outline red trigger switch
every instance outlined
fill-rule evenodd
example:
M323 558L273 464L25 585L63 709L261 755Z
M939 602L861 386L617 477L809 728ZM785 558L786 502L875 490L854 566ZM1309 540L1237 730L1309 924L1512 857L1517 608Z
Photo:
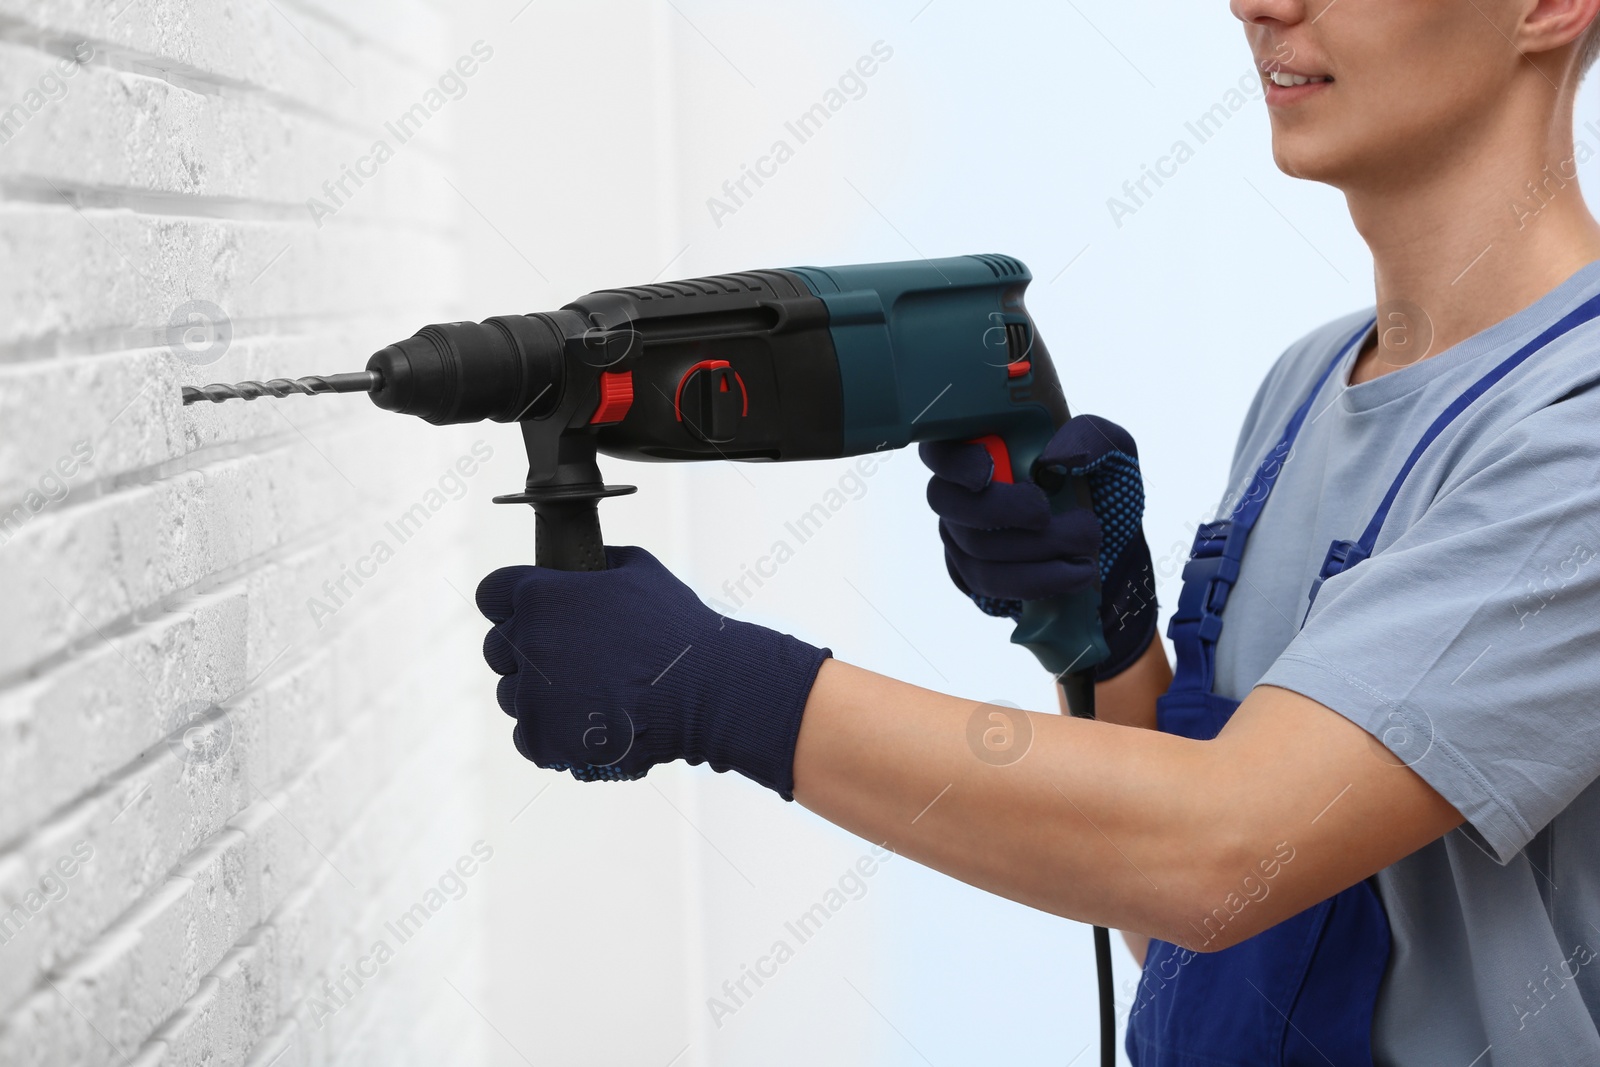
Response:
M1009 451L1003 438L994 434L990 434L971 439L970 443L982 445L990 455L993 467L992 482L1010 484L1014 482Z
M706 360L691 366L680 379L674 399L675 417L699 440L710 443L723 443L733 440L736 435L739 420L748 415L749 399L743 379L726 360Z

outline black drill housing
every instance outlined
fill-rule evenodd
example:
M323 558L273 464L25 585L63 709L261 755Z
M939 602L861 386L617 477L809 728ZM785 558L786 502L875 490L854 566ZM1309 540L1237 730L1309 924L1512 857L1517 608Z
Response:
M531 503L537 514L536 562L563 569L589 570L605 568L596 501L635 490L602 483L596 453L642 460L829 458L841 454L844 398L826 308L798 276L786 271L755 271L591 293L556 312L431 325L372 356L366 367L381 379L370 395L377 406L443 425L489 420L521 423L530 467L523 493L495 498L500 503ZM606 389L619 390L625 378L630 398L619 417L610 417Z

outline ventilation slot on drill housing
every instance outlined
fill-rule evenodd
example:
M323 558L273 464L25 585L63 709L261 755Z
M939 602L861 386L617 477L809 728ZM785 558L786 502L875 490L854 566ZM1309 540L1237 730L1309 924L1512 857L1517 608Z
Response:
M1007 323L1005 327L1008 356L1009 363L1017 363L1028 359L1031 348L1031 341L1028 323L1016 322Z
M1027 269L1021 262L1009 256L994 254L979 254L972 257L985 264L997 278L1006 277L1019 277L1027 274Z

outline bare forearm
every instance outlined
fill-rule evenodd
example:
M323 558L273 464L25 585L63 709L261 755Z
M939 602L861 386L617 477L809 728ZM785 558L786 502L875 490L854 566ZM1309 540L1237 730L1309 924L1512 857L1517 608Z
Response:
M1175 935L1166 925L1188 899L1202 899L1210 858L1199 844L1215 823L1207 808L1220 791L1204 786L1210 761L1200 744L1144 730L1038 713L1023 713L1014 751L982 759L983 731L1011 729L1001 709L921 689L835 661L825 664L806 709L794 764L796 800L831 821L971 884L1053 913L1103 925Z
M794 763L795 799L842 827L978 887L1056 914L1119 929L1140 931L1200 950L1225 948L1316 903L1416 850L1461 823L1461 816L1409 768L1398 763L1364 730L1319 704L1285 690L1261 687L1249 696L1216 741L1199 742L1150 730L1054 715L1018 712L1020 758L997 759L983 732L1010 726L1007 709L942 695L830 660L821 669L805 709Z
M1153 730L1157 728L1157 701L1171 687L1172 671L1162 640L1155 638L1139 660L1110 680L1097 684L1095 688L1096 717L1103 721L1120 725ZM1147 954L1150 937L1145 934L1123 929L1120 933L1133 958L1142 964ZM1064 688L1057 686L1063 714L1067 713Z

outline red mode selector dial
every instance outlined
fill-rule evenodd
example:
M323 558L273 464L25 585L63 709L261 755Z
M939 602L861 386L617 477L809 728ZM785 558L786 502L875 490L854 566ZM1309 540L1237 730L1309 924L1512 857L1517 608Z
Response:
M691 366L680 379L674 400L676 418L697 438L708 443L724 443L735 439L739 420L748 414L749 406L748 393L742 379L726 360L706 360Z

